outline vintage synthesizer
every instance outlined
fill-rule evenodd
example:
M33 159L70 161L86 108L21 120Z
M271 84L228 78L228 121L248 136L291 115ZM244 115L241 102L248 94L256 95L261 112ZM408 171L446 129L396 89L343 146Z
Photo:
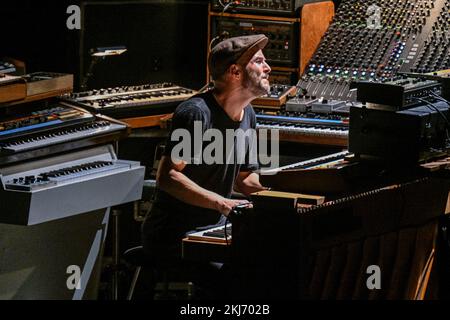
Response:
M222 262L227 261L230 256L229 247L231 243L232 226L229 222L226 226L214 227L205 230L192 233L182 240L182 255L183 259L199 261L211 261Z
M270 90L267 95L260 97L256 99L251 102L252 106L257 109L272 109L279 110L286 102L288 97L294 96L296 93L296 87L294 86L279 84L273 84L270 86Z
M317 144L329 145L346 146L348 137L349 120L347 116L337 115L332 115L313 113L296 113L280 112L275 115L267 113L260 113L256 115L257 121L257 129L275 130L279 130L279 139L283 141L288 141Z
M136 86L125 86L112 88L93 90L84 92L74 93L65 97L64 100L87 109L93 112L102 114L121 119L167 114L172 113L178 104L194 95L196 91L169 83L160 83L156 84L148 84Z
M207 241L225 243L231 241L231 224L227 224L226 226L215 227L205 230L192 233L187 236L187 239L194 240L203 241Z
M11 63L6 61L0 61L0 73L12 73L16 71L15 65Z
M260 180L263 185L278 191L301 193L316 195L331 196L348 192L352 188L362 182L356 182L352 179L363 179L364 174L370 174L370 170L361 173L357 170L365 171L365 167L360 169L357 162L352 161L352 154L345 150L344 151L296 163L273 169L262 169L260 173Z
M113 119L104 116L94 115L82 109L68 105L63 102L46 104L34 102L34 111L23 111L12 116L3 116L0 122L0 165L44 156L53 153L69 151L78 148L85 147L116 140L128 134L128 129L125 124Z
M387 108L391 110L402 110L423 104L422 100L433 96L434 95L440 95L442 90L441 85L438 81L421 78L409 78L405 76L388 81L375 83L376 82L364 81L356 82L357 93L358 101L360 101L368 104L368 107L372 107ZM383 95L379 93L383 91Z
M0 223L31 225L62 218L136 200L141 197L144 173L145 168L137 162L132 161L118 160L111 145L105 145L77 151L20 163L0 167Z
M345 161L345 158L351 155L350 151L345 150L343 151L311 159L306 160L276 168L272 169L261 169L260 174L263 175L271 175L277 172L285 170L302 169L321 169L331 167L336 165Z
M13 76L2 74L0 72L0 103L4 103L10 105L27 102L53 97L72 92L73 88L73 75L69 74L50 72L37 72L19 76ZM7 81L9 80L17 80L15 81Z
M182 240L182 257L187 260L204 261L213 261L224 262L229 260L231 253L228 247L232 244L232 225L227 223L226 234L224 226L216 227L201 231L192 233ZM279 187L278 179L275 173L282 172L292 169L319 169L334 166L344 162L346 156L351 155L347 150L340 152L292 164L278 168L269 170L261 169L260 176L263 185ZM270 183L274 181L277 182L272 184L266 184L266 181ZM278 190L283 190L283 188L278 188Z

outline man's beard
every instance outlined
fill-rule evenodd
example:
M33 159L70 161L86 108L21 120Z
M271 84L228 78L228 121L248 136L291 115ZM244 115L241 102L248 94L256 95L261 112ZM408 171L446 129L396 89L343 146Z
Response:
M244 75L243 83L243 87L250 90L251 92L257 96L259 96L267 94L270 92L270 85L268 81L267 80L267 84L263 79L268 79L268 76L261 78L258 75L255 71L251 71L245 70Z

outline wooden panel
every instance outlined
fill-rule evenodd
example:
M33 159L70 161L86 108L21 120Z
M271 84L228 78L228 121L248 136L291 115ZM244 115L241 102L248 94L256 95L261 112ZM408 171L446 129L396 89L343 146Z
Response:
M13 83L6 85L0 86L0 103L7 103L16 100L23 100L26 96L26 84L24 83Z
M212 261L219 262L225 262L229 261L230 255L230 244L232 243L227 244L218 242L214 242L191 240L185 237L182 241L182 258L187 260L200 261L204 261L208 262Z
M304 70L315 51L323 35L328 28L334 15L334 4L330 1L325 2L305 4L301 10L300 39L299 61L300 63L300 76L304 71Z
M126 123L132 128L137 128L150 127L159 126L163 127L164 125L163 124L164 120L171 116L171 114L161 114L163 115L142 116L144 117L129 118L121 119L119 120Z

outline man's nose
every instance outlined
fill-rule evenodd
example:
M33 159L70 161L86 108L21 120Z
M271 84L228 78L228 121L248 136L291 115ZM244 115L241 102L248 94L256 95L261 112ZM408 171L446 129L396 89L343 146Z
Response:
M269 73L271 72L271 68L270 67L266 61L264 61L264 71L265 73Z

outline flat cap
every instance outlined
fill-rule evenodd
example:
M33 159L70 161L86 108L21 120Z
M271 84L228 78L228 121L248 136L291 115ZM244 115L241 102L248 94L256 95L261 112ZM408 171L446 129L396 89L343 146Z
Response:
M208 58L208 66L210 74L214 80L223 75L230 65L237 64L246 65L257 51L261 50L268 44L268 38L263 34L256 35L252 35L228 38L215 45L211 51Z

